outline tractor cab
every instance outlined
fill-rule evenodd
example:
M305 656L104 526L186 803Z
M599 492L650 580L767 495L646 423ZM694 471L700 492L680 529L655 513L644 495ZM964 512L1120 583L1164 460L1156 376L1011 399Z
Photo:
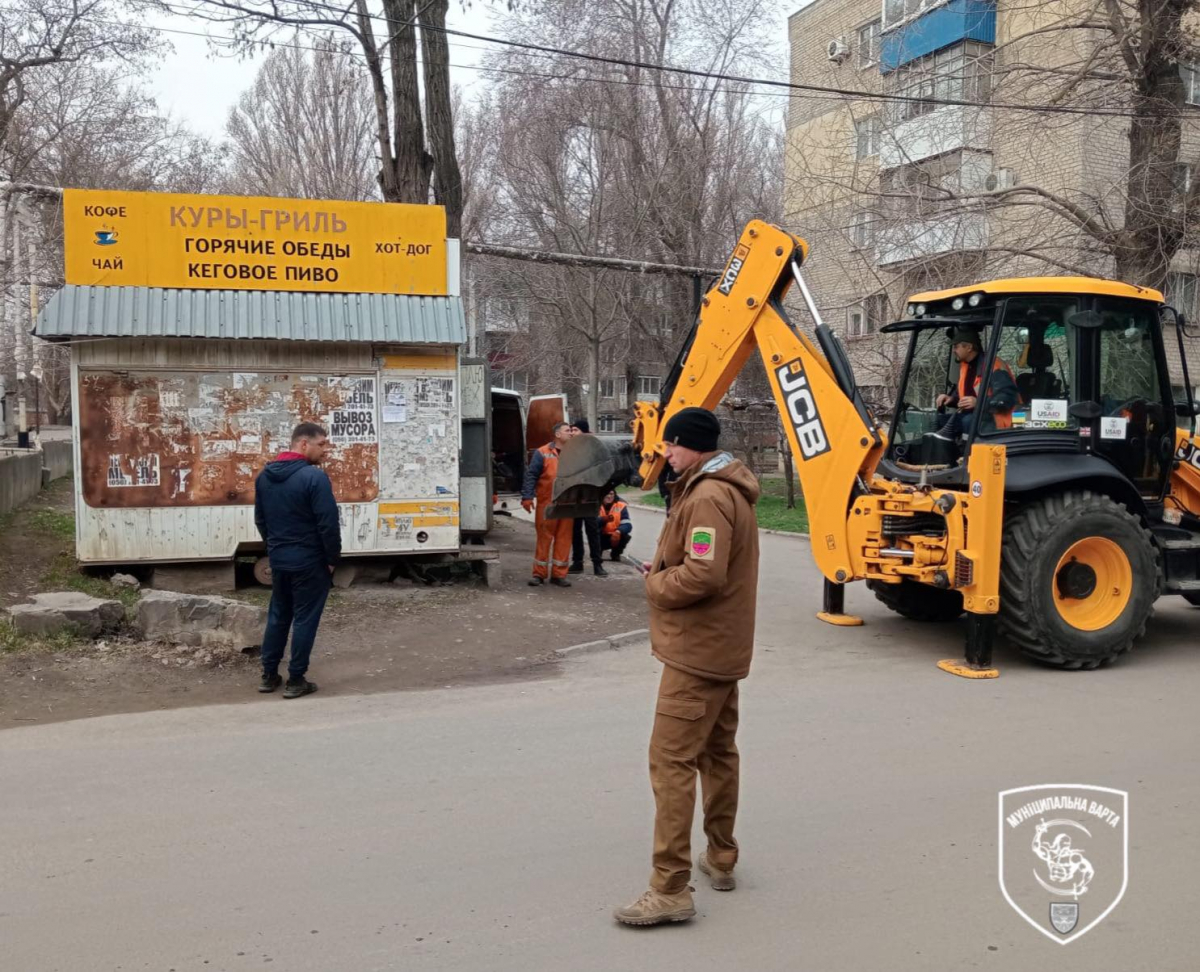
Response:
M1008 491L1031 490L1072 479L1109 481L1106 491L1136 510L1160 502L1167 489L1175 449L1177 410L1190 416L1191 402L1178 408L1172 397L1161 323L1164 306L1159 292L1110 281L1087 278L1018 278L912 297L904 320L885 326L884 331L911 333L883 469L887 475L912 482L921 477L936 484L965 486L967 458L974 443L1005 444L1009 458Z

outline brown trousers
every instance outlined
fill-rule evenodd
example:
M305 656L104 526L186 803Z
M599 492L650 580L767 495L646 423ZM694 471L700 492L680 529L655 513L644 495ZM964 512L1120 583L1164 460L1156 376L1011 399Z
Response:
M738 682L710 681L664 665L649 752L650 777L656 803L656 812L651 887L665 893L675 893L687 887L691 873L691 835L694 815L696 775L699 771L703 798L704 829L708 840L708 858L713 867L730 871L738 860L738 846L733 835L738 800L739 756L735 741L738 718Z

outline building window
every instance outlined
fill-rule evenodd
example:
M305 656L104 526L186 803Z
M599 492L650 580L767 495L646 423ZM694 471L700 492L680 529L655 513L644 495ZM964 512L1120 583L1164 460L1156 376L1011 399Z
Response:
M852 338L863 338L875 334L885 322L885 318L887 306L887 294L880 293L868 296L861 304L851 306L848 310L847 321L847 337Z
M856 153L856 159L861 160L879 155L880 129L880 120L878 115L872 115L855 121Z
M860 212L853 215L850 226L850 235L852 244L857 248L867 248L873 244L875 237L875 218L873 213L865 212Z
M864 306L866 314L866 322L868 333L872 334L879 330L886 322L887 306L887 295L883 293L877 293L867 297L864 302Z
M622 420L617 417L609 415L599 417L599 431L603 433L614 433L622 431Z
M1179 70L1185 89L1185 102L1190 105L1200 106L1200 65L1194 64L1181 64Z
M1173 172L1176 193L1181 197L1186 197L1192 188L1193 176L1193 166L1188 163L1176 163Z
M960 43L918 59L893 72L890 83L894 93L904 99L896 103L897 121L903 121L929 113L945 102L966 102L984 104L990 99L990 81L992 62L992 46L969 41Z
M1200 295L1200 277L1194 274L1184 273L1169 273L1167 278L1164 295L1166 302L1184 315L1186 319L1190 320L1194 319L1198 295Z
M618 378L614 377L600 379L600 398L607 398L611 399L616 398L623 400L626 394L626 378L622 376Z
M639 400L651 399L659 397L661 393L662 378L659 376L643 376L638 377L637 386L637 396Z
M877 19L859 28L858 33L858 66L863 69L879 62L881 21Z
M883 29L891 29L900 23L934 7L944 4L948 0L885 0L883 12L884 16Z

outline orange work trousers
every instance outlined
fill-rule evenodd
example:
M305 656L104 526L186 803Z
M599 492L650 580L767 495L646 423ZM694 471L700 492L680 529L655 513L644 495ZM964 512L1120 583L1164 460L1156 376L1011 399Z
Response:
M535 509L536 542L535 557L533 567L533 577L544 579L551 577L564 579L567 575L571 551L573 520L569 518L563 519L551 519L544 516L544 505L539 500Z
M691 873L691 836L695 806L696 776L700 776L708 860L714 869L731 871L738 860L738 846L733 834L738 802L739 778L739 755L735 740L738 721L738 682L711 681L664 665L649 752L650 775L656 806L651 887L666 894L678 893L688 886Z

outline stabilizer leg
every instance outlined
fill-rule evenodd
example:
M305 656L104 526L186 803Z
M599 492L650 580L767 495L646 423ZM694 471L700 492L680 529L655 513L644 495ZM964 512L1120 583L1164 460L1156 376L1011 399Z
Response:
M998 669L992 667L992 652L996 623L996 614L986 614L968 613L967 618L968 624L965 663L954 659L946 659L938 662L938 667L944 671L961 677L977 679L996 678L999 674Z
M844 584L833 583L827 579L824 581L823 600L823 610L817 614L817 618L822 621L837 626L859 626L863 624L863 620L858 617L845 614L844 609Z

